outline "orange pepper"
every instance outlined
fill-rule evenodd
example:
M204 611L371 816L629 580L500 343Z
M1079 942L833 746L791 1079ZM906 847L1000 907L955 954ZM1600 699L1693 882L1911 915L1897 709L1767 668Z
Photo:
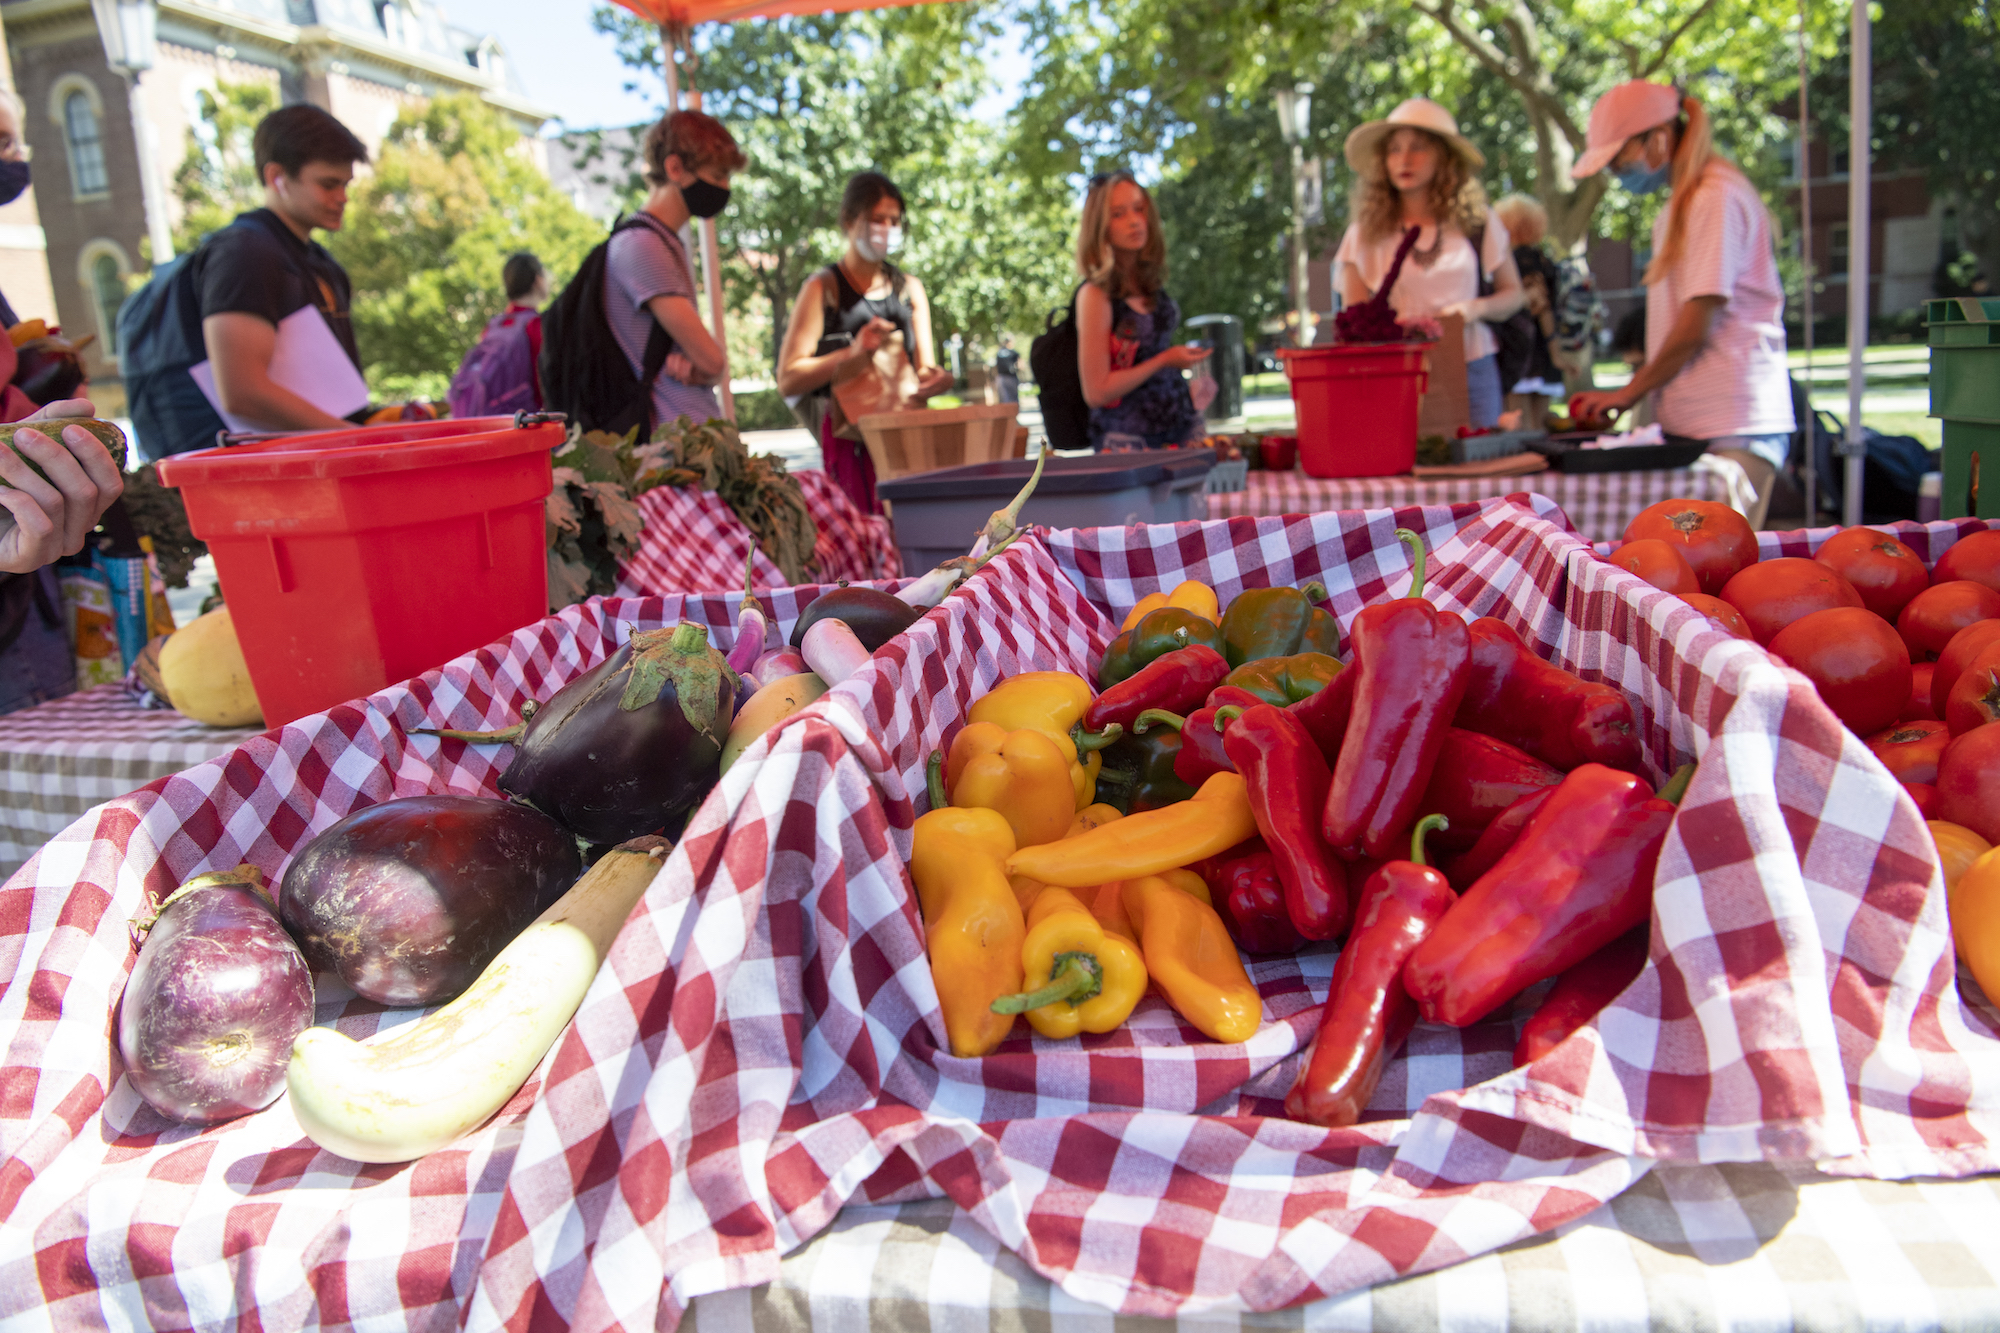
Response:
M2000 849L1983 854L1966 870L1947 899L1954 941L1960 959L1990 1000L2000 996Z

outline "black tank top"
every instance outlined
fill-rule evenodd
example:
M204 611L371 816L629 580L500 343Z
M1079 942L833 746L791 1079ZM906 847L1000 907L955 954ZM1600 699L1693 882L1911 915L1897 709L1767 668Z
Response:
M913 367L914 337L910 308L902 297L900 280L892 281L891 292L884 298L868 298L856 291L839 264L825 270L835 279L838 304L827 303L823 312L823 333L815 349L814 356L823 356L850 345L858 333L871 319L882 318L892 322L902 333L906 355L911 356ZM830 396L830 385L813 390L814 395Z

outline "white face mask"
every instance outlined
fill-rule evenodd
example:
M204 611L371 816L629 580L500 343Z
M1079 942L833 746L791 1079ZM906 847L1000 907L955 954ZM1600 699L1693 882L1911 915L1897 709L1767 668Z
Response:
M885 226L871 225L857 231L853 239L857 252L868 262L879 263L901 248L904 232L900 225Z

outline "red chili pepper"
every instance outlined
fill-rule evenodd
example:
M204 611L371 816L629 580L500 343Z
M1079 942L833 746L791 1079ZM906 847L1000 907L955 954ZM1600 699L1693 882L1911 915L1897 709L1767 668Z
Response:
M1637 978L1648 959L1650 930L1636 927L1562 973L1538 1009L1525 1026L1513 1059L1517 1067L1539 1060L1588 1023Z
M1447 877L1455 889L1462 893L1494 866L1514 844L1553 791L1554 787L1544 787L1521 797L1495 818L1480 835L1472 848L1443 863Z
M1655 867L1686 779L1679 773L1657 797L1640 778L1601 765L1585 764L1565 777L1509 852L1472 886L1409 960L1404 979L1425 1020L1463 1027L1484 1018L1532 984L1566 970L1622 934L1649 920Z
M1345 870L1322 837L1317 814L1324 807L1331 777L1328 765L1305 728L1283 708L1261 703L1232 718L1227 707L1219 713L1218 720L1228 719L1224 739L1225 751L1245 780L1258 830L1275 855L1291 923L1308 940L1336 939L1345 929L1349 918L1349 893Z
M1287 1116L1328 1127L1357 1124L1377 1088L1388 1057L1405 1041L1417 1018L1417 1008L1401 979L1408 959L1447 914L1456 898L1440 873L1424 864L1422 842L1426 832L1445 823L1443 816L1428 815L1413 832L1411 861L1389 861L1370 878L1363 891L1355 928L1338 958L1312 1051L1285 1099Z
M1203 702L1231 670L1223 656L1205 645L1195 644L1158 656L1133 675L1108 688L1093 701L1080 720L1084 731L1097 732L1116 724L1130 731L1140 713L1153 708L1180 713Z
M1252 953L1295 954L1306 942L1292 924L1276 857L1260 842L1256 851L1240 856L1218 858L1200 871L1232 936L1242 948Z
M1141 713L1134 724L1134 730L1141 735L1151 726L1164 725L1181 730L1183 744L1174 764L1175 776L1195 787L1217 772L1236 771L1224 749L1221 735L1215 727L1216 712L1221 707L1233 704L1242 707L1261 705L1263 701L1248 691L1234 686L1219 686L1210 694L1204 707L1184 718L1169 710L1149 709Z
M1342 671L1321 690L1290 706L1288 710L1305 728L1330 766L1336 762L1351 719L1357 671L1349 669Z
M1474 847L1485 828L1520 797L1560 783L1562 773L1505 741L1455 727L1449 728L1430 783L1419 803L1422 809L1442 813L1449 819L1449 831L1438 834L1436 844L1455 851Z
M1425 557L1421 537L1405 528L1395 533L1413 552L1411 596L1364 608L1355 618L1350 636L1355 662L1344 675L1355 674L1352 715L1334 767L1322 825L1326 840L1344 859L1383 855L1408 835L1450 724L1466 688L1469 649L1466 625L1456 614L1439 611L1422 598Z
M1455 720L1457 726L1509 742L1555 768L1567 771L1589 761L1630 771L1641 766L1640 740L1629 698L1608 684L1591 683L1536 656L1512 629L1497 619L1481 617L1468 626L1471 644L1468 683Z

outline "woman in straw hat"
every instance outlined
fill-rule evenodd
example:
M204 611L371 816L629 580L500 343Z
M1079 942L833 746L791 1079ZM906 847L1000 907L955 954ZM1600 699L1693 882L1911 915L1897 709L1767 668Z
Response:
M1523 306L1523 293L1506 228L1489 207L1475 173L1484 165L1483 154L1459 132L1452 114L1426 98L1403 101L1386 119L1359 126L1347 137L1344 156L1357 177L1352 221L1334 257L1343 302L1351 305L1371 298L1385 277L1406 229L1417 226L1420 234L1388 298L1399 318L1463 316L1469 411L1474 425L1493 426L1501 413L1502 394L1494 336L1485 321L1505 319Z
M1667 85L1633 80L1607 91L1591 109L1586 151L1571 171L1580 180L1608 167L1628 191L1642 195L1667 187L1672 198L1655 219L1646 285L1646 360L1625 388L1572 395L1569 413L1594 417L1622 411L1655 393L1655 414L1670 440L1706 443L1708 451L1742 463L1758 493L1750 521L1760 527L1778 471L1784 468L1795 423L1785 353L1783 293L1774 254L1771 219L1753 186L1714 146L1707 112L1698 100Z

